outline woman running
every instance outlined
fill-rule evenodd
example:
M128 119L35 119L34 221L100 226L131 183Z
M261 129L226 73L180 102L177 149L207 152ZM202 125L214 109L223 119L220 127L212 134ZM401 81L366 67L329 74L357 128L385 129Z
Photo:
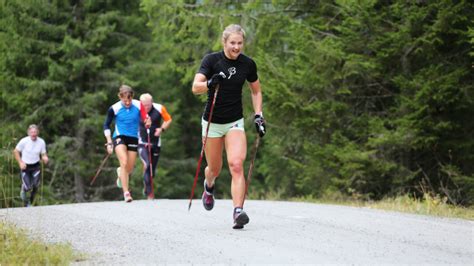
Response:
M243 210L243 203L246 191L243 163L245 159L247 146L244 125L242 99L242 92L243 86L246 80L250 87L255 120L257 131L262 137L265 133L265 123L262 112L262 95L256 64L251 58L242 53L245 37L245 32L240 25L232 24L225 28L222 34L223 51L208 54L204 57L198 72L195 76L192 88L194 94L208 94L208 99L202 119L202 137L205 138L206 134L207 123L211 122L207 138L205 153L207 164L205 171L204 191L202 197L203 205L206 210L211 210L214 205L214 198L215 180L219 176L222 166L222 154L224 149L226 150L227 160L232 177L231 186L231 191L234 209L233 213L234 223L233 229L242 229L249 221L249 217ZM211 121L209 121L209 114L217 84L219 87Z
M133 99L134 93L131 87L123 84L119 89L119 101L111 106L108 110L106 120L103 126L105 135L107 142L107 151L110 155L114 149L121 166L117 169L118 175L117 185L122 188L125 202L130 202L133 200L129 190L129 175L132 173L137 155L138 139L139 125L140 119L145 122L149 128L150 123L145 110L138 100ZM115 118L115 129L111 137L110 125Z

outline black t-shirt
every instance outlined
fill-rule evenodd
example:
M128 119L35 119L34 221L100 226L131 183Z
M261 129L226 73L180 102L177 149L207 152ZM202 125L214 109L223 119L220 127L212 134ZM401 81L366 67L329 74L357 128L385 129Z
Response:
M159 141L160 137L155 137L154 133L156 129L161 127L162 117L161 113L157 110L155 106L154 105L148 113L149 116L152 122L150 128L150 142L152 145L152 147L159 147L160 145ZM145 126L143 121L140 120L140 143L147 143L148 141L148 137L147 130Z
M204 57L198 72L205 75L209 81L212 75L222 71L226 76L219 89L216 100L211 121L213 123L223 124L232 122L238 120L243 117L242 96L242 89L246 79L249 82L254 82L258 79L256 63L249 57L241 53L236 60L233 60L226 58L224 52L222 51L209 54ZM208 90L208 99L203 116L204 120L208 121L209 113L214 94L214 89Z

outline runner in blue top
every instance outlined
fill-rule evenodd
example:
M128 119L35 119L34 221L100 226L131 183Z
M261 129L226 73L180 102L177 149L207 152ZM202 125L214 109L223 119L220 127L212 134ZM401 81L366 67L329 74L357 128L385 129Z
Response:
M254 112L257 131L262 138L265 133L265 123L262 113L262 95L256 64L251 58L242 53L245 37L245 33L240 25L232 24L224 29L222 36L223 51L209 54L205 56L194 79L192 90L194 94L208 94L207 104L202 119L202 137L206 134L207 123L211 122L205 149L206 162L204 189L202 197L203 205L206 210L211 210L214 205L214 182L222 169L222 152L225 147L230 172L232 176L231 191L234 208L234 229L242 229L249 221L249 216L242 210L245 193L245 181L243 165L246 155L246 136L244 130L244 124L242 102L242 90L246 80L249 84ZM209 113L217 83L220 87L216 99L212 118L209 122ZM224 72L225 77L219 73Z
M128 187L129 181L129 175L132 173L137 155L138 139L139 125L140 119L145 122L149 128L150 122L144 109L139 101L133 99L134 92L130 86L122 85L119 89L119 95L120 101L114 104L109 108L104 126L104 134L107 140L107 152L110 154L115 150L120 166L117 170L118 174L118 180L117 185L122 188L125 202L130 202L133 200ZM115 129L112 137L110 127L114 118L115 120Z

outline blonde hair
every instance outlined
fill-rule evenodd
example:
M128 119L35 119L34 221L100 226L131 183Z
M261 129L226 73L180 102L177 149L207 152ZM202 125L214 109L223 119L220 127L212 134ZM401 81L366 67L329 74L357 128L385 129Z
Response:
M226 41L232 33L241 34L244 40L245 40L245 36L246 34L244 30L240 25L236 24L229 24L224 30L222 34L222 40L225 44Z
M31 124L28 126L27 133L32 129L36 129L39 133L39 129L37 125L35 124Z
M121 97L132 98L134 94L134 92L132 88L129 86L124 84L122 85L121 85L119 89L119 93L118 95L121 99Z
M152 95L148 93L143 93L145 94L141 94L140 99L140 101L145 101L147 100L152 101L153 99Z

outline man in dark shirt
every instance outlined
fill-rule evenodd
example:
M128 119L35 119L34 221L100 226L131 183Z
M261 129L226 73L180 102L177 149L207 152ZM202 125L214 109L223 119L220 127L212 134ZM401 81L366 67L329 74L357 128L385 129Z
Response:
M152 181L155 174L155 170L159 159L161 148L161 140L160 136L168 129L172 121L172 119L166 108L162 104L153 103L153 99L151 95L147 93L140 95L140 100L151 121L151 125L149 129L146 128L143 122L140 122L139 152L144 168L144 185L145 183L144 193L148 199L154 199L153 185ZM151 159L151 165L150 162L150 157Z

